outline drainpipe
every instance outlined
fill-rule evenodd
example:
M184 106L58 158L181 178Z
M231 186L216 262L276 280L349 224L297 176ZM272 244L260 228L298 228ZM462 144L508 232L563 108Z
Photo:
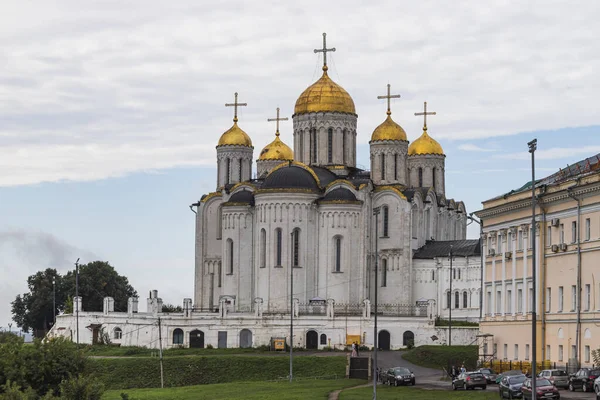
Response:
M576 347L577 351L576 356L577 365L579 366L579 363L581 351L580 347L581 339L580 341L581 329L581 252L580 233L581 203L581 199L576 197L572 192L573 186L568 188L567 189L567 195L577 202L577 236L576 240L577 250L577 288L576 292L577 302L577 306L576 310L577 314L576 321Z

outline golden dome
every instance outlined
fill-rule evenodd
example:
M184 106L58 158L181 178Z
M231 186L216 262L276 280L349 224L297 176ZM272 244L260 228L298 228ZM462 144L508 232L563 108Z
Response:
M236 145L240 146L253 147L252 142L250 138L237 124L237 118L234 120L234 124L231 128L221 135L217 146Z
M439 143L427 134L427 129L425 126L423 132L420 137L410 144L408 151L408 156L417 155L444 155L443 149Z
M407 137L406 133L403 128L393 121L391 117L391 112L388 111L388 115L385 121L376 128L373 133L371 137L371 141L383 141L387 140L396 141L407 141Z
M285 161L289 160L293 162L294 156L292 149L279 139L279 132L277 132L275 140L263 148L258 159L259 160L281 160Z
M349 94L340 86L331 80L327 73L327 66L323 66L323 76L303 92L297 100L295 105L294 114L302 114L312 112L338 112L355 114L355 106L353 101Z

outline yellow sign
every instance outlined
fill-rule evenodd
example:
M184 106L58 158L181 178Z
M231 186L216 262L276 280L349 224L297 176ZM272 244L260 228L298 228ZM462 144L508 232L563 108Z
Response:
M273 346L274 350L285 350L285 339L273 339Z
M346 340L346 344L349 345L353 344L354 343L361 344L361 335L347 335Z

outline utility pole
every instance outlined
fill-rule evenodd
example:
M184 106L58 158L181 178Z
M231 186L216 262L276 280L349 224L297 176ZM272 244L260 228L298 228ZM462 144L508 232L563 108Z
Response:
M450 262L450 287L449 318L448 341L448 346L451 346L452 344L451 332L452 328L452 306L453 302L455 299L452 291L453 271L453 247L454 246L450 245L450 252L449 256Z
M378 303L378 233L379 235L378 226L378 219L380 212L380 207L373 208L373 214L375 217L375 252L374 275L374 346L373 369L373 400L377 400L377 383L378 379L377 360L378 355L377 351L378 345L378 329L377 325Z
M54 276L52 281L53 287L53 327L56 323L56 289L55 285L56 283L56 279Z
M536 235L536 217L535 212L536 208L535 189L535 161L534 154L537 147L537 139L534 139L528 143L529 151L531 154L531 171L532 175L531 186L532 218L531 240L532 252L532 334L532 378L531 382L532 386L532 400L537 400L536 382L537 376L536 370L537 356L537 319L536 312L537 304L536 281L536 243L535 239Z
M76 342L78 346L79 344L79 309L81 305L80 302L79 294L78 290L79 272L79 259L80 261L79 257L75 263L76 269L76 323Z
M480 256L480 263L481 261L480 270L480 285L479 302L480 314L479 319L481 320L483 316L483 283L484 279L483 270L483 256L484 258L483 249L483 221L474 219L473 214L474 213L470 213L468 217L469 220L478 224L480 228L480 235L479 242L481 255Z
M161 389L164 388L164 382L163 365L163 361L162 340L162 335L161 320L159 316L158 320L158 324L159 342L159 355L160 371L161 385Z
M291 241L290 254L292 257L290 257L290 341L289 374L289 382L292 383L293 381L293 318L294 314L293 293L293 258L292 253L293 249L293 237L294 233L292 231L291 236Z

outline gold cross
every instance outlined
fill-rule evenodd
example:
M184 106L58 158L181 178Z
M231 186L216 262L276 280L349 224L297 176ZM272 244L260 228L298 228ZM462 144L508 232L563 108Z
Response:
M235 96L234 103L226 103L225 106L228 107L234 107L234 117L233 121L236 122L238 121L237 112L238 107L245 106L247 106L247 103L238 103L238 94L239 93L235 92Z
M427 112L427 102L424 102L424 112L414 113L415 116L424 116L424 124L423 129L426 130L427 130L427 115L436 115L436 112Z
M390 102L391 99L394 98L399 98L402 96L398 95L391 95L390 92L391 86L389 83L387 86L387 95L385 96L377 96L378 99L387 99L387 115L391 115Z
M279 130L279 121L287 121L288 119L287 117L281 118L280 117L280 109L279 107L275 110L277 110L277 117L275 118L270 118L266 121L273 122L271 121L276 121L276 136L278 136L280 135Z
M323 33L323 48L321 49L314 49L314 53L318 53L321 52L325 55L323 57L324 65L323 69L327 71L327 55L326 57L327 52L335 52L336 48L327 49L326 44L326 33Z

